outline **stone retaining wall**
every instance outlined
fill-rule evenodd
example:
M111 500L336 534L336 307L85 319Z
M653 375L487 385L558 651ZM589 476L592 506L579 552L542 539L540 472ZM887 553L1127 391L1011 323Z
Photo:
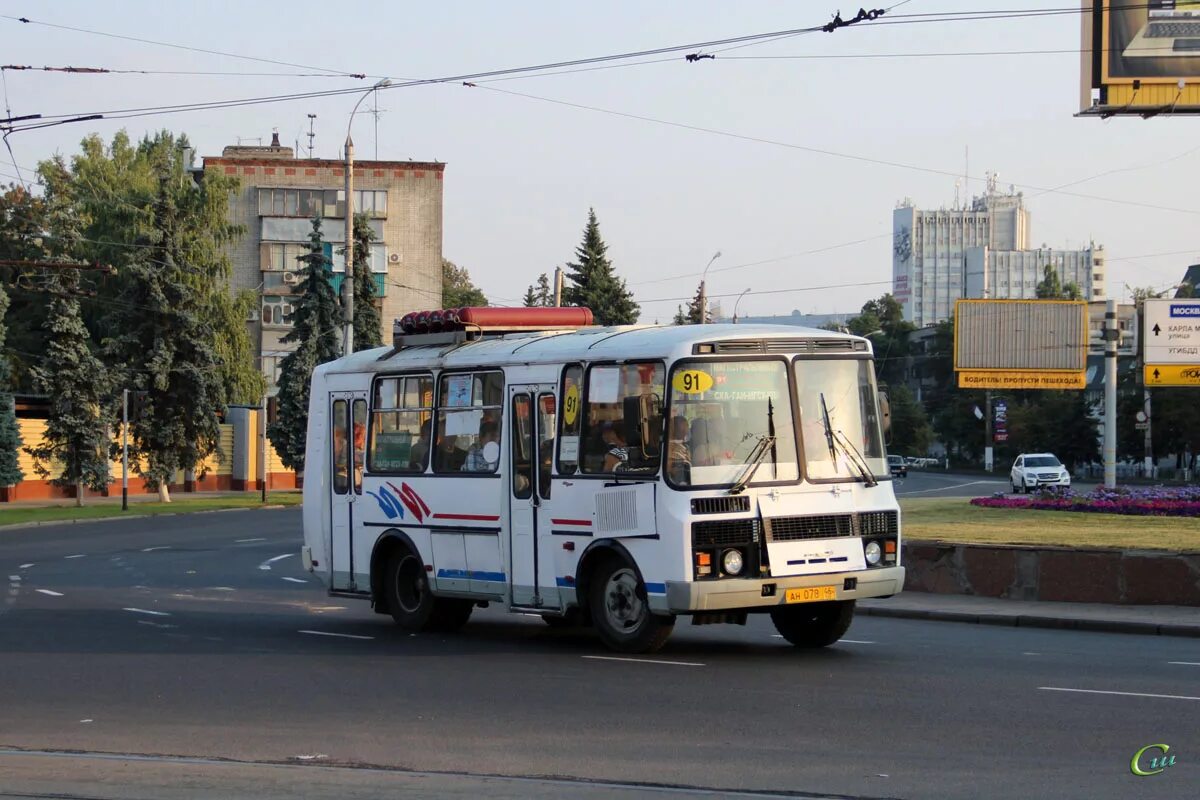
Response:
M902 561L907 571L905 590L1026 600L1083 602L1117 604L1155 604L1200 606L1200 552L1182 552L991 545L976 545L911 541L903 543Z

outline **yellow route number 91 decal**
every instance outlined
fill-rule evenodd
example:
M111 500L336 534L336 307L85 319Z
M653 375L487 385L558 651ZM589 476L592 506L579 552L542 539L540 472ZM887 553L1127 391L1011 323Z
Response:
M712 376L706 372L698 370L686 370L675 373L672 382L672 386L675 391L686 394L696 394L705 392L711 389L714 382Z
M563 403L563 414L565 423L570 426L574 424L578 416L580 408L580 394L578 385L572 385L567 388Z

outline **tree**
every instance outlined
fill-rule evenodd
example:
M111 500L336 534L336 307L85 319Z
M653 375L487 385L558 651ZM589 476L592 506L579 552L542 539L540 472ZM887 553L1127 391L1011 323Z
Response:
M547 273L541 273L537 280L536 285L529 286L523 299L523 307L552 307L554 303L554 295Z
M1055 299L1078 300L1082 299L1082 292L1079 286L1075 282L1062 283L1055 267L1049 264L1044 266L1043 280L1039 282L1035 290L1036 298L1041 299Z
M888 451L923 457L928 451L933 437L933 433L924 410L905 385L897 385L889 389L888 397L891 411L891 440Z
M600 234L594 209L590 209L581 244L576 249L576 262L568 263L566 279L572 284L563 288L564 305L588 307L592 311L598 325L617 325L634 324L638 319L640 308L626 287L625 281L617 276L607 256L607 247Z
M696 293L686 306L679 306L676 314L673 323L677 325L692 324L700 324L701 318L701 307L702 301L701 294L701 290L698 288ZM713 317L710 311L705 314L707 324L713 322Z
M488 302L486 297L480 289L473 284L467 270L459 267L449 260L443 259L442 266L442 304L444 308L474 307L487 306Z
M75 293L79 283L78 274L71 270L63 270L50 281L52 295L46 326L49 336L45 357L32 371L34 389L49 397L50 409L41 443L25 449L35 460L35 470L54 485L75 487L76 506L82 506L84 486L99 492L106 488L110 480L106 404L109 398L110 382L105 367L92 351L91 337L82 320L79 302ZM50 463L56 462L62 466L60 474L52 475Z
M871 339L875 355L879 379L890 386L901 382L904 377L906 356L909 352L909 335L916 327L903 319L903 306L889 293L867 302L862 306L860 314L848 320L846 326L851 333Z
M0 391L31 391L29 367L36 361L36 354L44 351L45 341L46 298L17 267L0 266L0 286L4 287L7 300L7 342L10 349L6 355L7 379ZM19 260L45 260L46 204L44 198L33 195L20 186L10 186L0 193L0 259Z
M6 335L6 315L9 305L9 299L4 287L4 282L0 280L0 487L11 486L20 482L25 477L17 462L17 454L21 446L21 438L16 424L14 403L11 391L11 373L9 364L4 351Z
M149 234L141 237L131 260L120 272L124 308L117 313L116 333L106 341L106 359L124 372L120 385L146 392L145 413L130 425L130 438L135 449L144 456L145 464L134 467L158 491L162 502L170 502L169 483L176 472L194 469L219 450L219 415L227 403L227 388L216 351L211 299L203 267L188 259L182 214L170 186L170 170L163 166Z
M278 387L278 409L276 421L268 427L267 434L285 466L298 472L304 471L310 388L313 370L319 365L335 359L340 355L343 316L327 274L331 262L324 254L320 217L312 219L308 253L300 257L302 278L299 285L300 295L295 312L293 329L282 339L284 343L298 343L297 348L287 355L281 363Z
M370 270L370 260L371 244L377 238L366 215L355 215L354 224L353 286L354 302L353 335L355 351L375 348L382 345L382 325L373 276Z

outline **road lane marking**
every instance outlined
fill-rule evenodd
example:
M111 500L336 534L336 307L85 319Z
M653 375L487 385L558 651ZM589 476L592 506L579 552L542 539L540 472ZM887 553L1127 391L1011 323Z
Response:
M1183 665L1200 666L1200 662L1169 661L1168 664L1177 665Z
M13 582L20 582L22 579L20 575L10 575L9 580Z
M1042 653L1034 652L1023 652L1022 655L1029 656L1040 656L1041 654Z
M75 554L73 555L65 556L64 558L65 560L81 558L86 557L86 554Z
M50 596L56 597L60 597L64 596L62 593L51 590L45 589L37 589L36 591L45 595Z
M235 540L235 543L248 543L253 542L266 541L266 537L256 537L252 538L248 538Z
M154 546L152 547L143 548L140 552L151 552L161 550L171 549L170 546Z
M35 563L32 562L30 563L23 564L19 566L19 569L26 569L35 566Z
M684 666L701 667L706 665L698 662L687 662L647 659L620 657L585 655L580 658L595 660L643 663L666 665Z
M1159 694L1098 690L1057 687L1037 687L1041 690L1080 693L1137 697L1168 699L1176 699L1192 701L1200 701L1200 696L1186 696Z
M173 624L158 623L146 620L137 620L138 624L149 626L162 629L174 629L179 627Z
M995 485L1003 485L1002 481L973 481L964 483L935 488L902 492L896 492L897 495L905 495L934 492L944 491L963 488L968 486L984 484Z
M345 634L310 630L299 630L298 632L303 634L343 638L362 640L373 640L374 636L369 636Z
M170 616L171 614L167 612L156 611L137 608L128 607L121 609L128 612L157 616Z
M872 645L878 643L873 641L844 639L840 639L835 643L844 643L855 644ZM785 638L780 634L772 634L771 638Z
M295 553L287 553L268 559L258 566L259 570L271 570L271 564L278 561L295 556Z
M306 580L290 577L283 577L282 580L290 582L305 584L308 582Z
M210 587L211 590L215 591L219 591L232 592L237 590L232 587L220 586Z

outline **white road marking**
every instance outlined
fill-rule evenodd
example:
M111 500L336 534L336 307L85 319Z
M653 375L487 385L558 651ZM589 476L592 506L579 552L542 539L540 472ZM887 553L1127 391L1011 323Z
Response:
M1167 664L1177 665L1181 665L1200 666L1200 662L1171 661Z
M268 559L258 566L259 570L271 570L271 564L278 561L295 556L295 553L288 553Z
M1029 656L1039 656L1042 654L1035 652L1023 652L1022 655Z
M171 629L178 628L178 626L173 624L156 623L148 620L137 620L138 624L149 626L162 629Z
M13 582L20 582L22 579L20 575L10 575L9 580Z
M236 543L248 543L253 542L266 541L266 537L256 537L252 538L248 538L235 540Z
M35 566L35 563L32 562L30 563L23 564L19 566L19 569L26 569Z
M305 584L308 582L306 580L290 577L283 577L282 580L290 582Z
M941 487L903 492L896 492L897 495L905 495L945 491L949 490L958 489L969 486L985 484L994 485L1003 485L1002 481L984 481L973 481Z
M76 554L72 555L66 556L63 558L67 560L74 559L86 557L86 554Z
M37 589L36 591L45 595L56 597L60 597L64 594L52 590L44 589Z
M151 552L161 550L171 549L170 546L154 546L152 547L143 548L141 552Z
M93 723L95 721L92 719L82 719L78 722L86 724L86 723Z
M311 760L315 760L326 759L329 757L324 754L311 754L307 755L300 755L294 756L295 759L304 761Z
M667 665L701 667L706 665L698 662L687 662L647 659L605 656L586 655L581 657L585 659L613 661L643 663Z
M232 587L220 586L210 587L211 590L215 591L219 591L232 592L237 590Z
M1160 694L1084 689L1057 687L1037 687L1041 690L1080 693L1137 697L1168 699L1176 699L1194 701L1200 701L1200 696L1184 696Z
M133 613L137 613L155 616L170 616L171 614L167 612L156 611L137 608L128 607L121 610Z
M837 643L861 644L868 645L877 644L873 641L859 640L841 639ZM782 634L771 634L772 638L783 638Z
M374 636L367 636L346 634L308 630L299 630L298 632L303 634L323 636L363 640L373 640Z

